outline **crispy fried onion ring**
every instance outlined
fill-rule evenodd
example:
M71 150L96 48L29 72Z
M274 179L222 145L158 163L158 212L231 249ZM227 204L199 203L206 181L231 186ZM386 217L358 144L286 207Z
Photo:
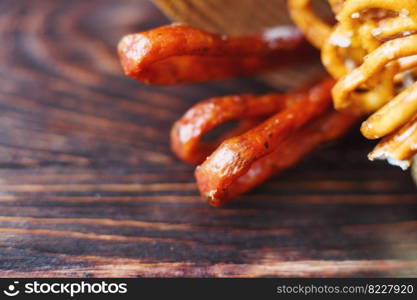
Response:
M193 83L239 76L250 75L258 72L283 66L292 63L301 61L314 53L302 36L299 30L291 26L280 26L266 30L260 35L232 37L210 33L184 25L168 25L144 32L126 35L119 43L118 50L120 58L125 74L144 83L159 85L167 85L185 83Z
M384 159L393 164L405 169L410 165L411 159L417 152L417 138L415 121L417 116L417 85L415 78L417 67L417 1L410 0L328 0L339 22L333 27L320 20L312 10L310 0L289 0L289 7L294 20L310 41L321 50L322 62L333 77L338 80L332 91L334 105L337 110L346 110L359 114L373 114L361 125L361 131L366 138L373 139L384 138L369 155L369 159ZM305 25L306 17L312 21Z
M357 118L349 115L332 111L331 106L330 90L334 83L333 79L325 79L320 83L304 91L287 94L274 94L256 97L252 95L226 97L209 99L198 104L189 110L174 126L172 132L172 147L180 158L194 163L204 161L195 171L198 187L202 195L206 197L212 206L219 206L231 200L261 183L271 176L291 166L312 150L319 144L342 135ZM215 149L214 145L208 146L201 142L201 137L209 130L223 122L233 119L242 119L262 116L274 113L275 114L257 126L240 135L225 140ZM240 106L234 105L234 101L238 102Z

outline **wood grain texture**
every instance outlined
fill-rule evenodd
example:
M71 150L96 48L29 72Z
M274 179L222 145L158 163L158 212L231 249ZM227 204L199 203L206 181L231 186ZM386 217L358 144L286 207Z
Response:
M417 276L417 195L410 176L397 168L367 161L366 154L372 147L372 143L363 139L357 130L338 142L312 154L296 167L288 171L230 205L220 209L211 208L198 196L193 177L193 168L175 159L169 150L169 130L172 123L195 101L209 97L242 92L263 93L272 89L259 81L247 79L165 88L144 86L123 76L115 52L116 43L123 34L148 29L168 22L150 2L133 0L73 0L1 0L0 5L0 240L0 276L53 276L68 277L121 276L383 276Z
M286 9L286 0L242 0L238 1L232 0L213 0L209 1L193 0L153 0L171 19L217 33L225 33L235 35L247 34L248 33L255 34L266 28L275 26L280 23L283 24L290 24L292 23Z

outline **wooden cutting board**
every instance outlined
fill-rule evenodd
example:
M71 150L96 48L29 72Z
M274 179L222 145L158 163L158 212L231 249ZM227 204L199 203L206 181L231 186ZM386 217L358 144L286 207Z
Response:
M214 209L200 198L194 184L193 168L177 160L169 151L169 130L171 125L186 109L199 100L214 96L244 92L265 93L272 89L258 80L243 79L176 87L159 87L145 86L127 78L122 74L116 54L116 45L121 36L130 32L146 30L169 22L151 2L137 0L1 0L0 5L0 206L0 276L73 276L198 276L417 276L417 199L411 179L400 170L381 163L369 163L365 155L373 146L354 131L345 138L312 154L295 167L224 208Z

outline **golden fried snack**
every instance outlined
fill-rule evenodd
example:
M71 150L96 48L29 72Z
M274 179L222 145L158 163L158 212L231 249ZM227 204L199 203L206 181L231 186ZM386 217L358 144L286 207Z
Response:
M404 127L383 139L373 150L368 156L370 160L381 159L386 159L390 164L401 167L403 170L407 169L410 165L413 157L417 152L417 116L413 116L415 117L407 123Z
M210 33L184 25L168 25L145 32L126 35L119 43L118 51L125 74L135 79L148 84L165 85L184 83L191 83L222 79L237 76L249 75L262 71L282 66L292 62L297 62L311 55L311 51L298 29L290 26L283 26L269 29L260 35L237 37L230 37Z
M363 24L356 24L352 18L353 14L360 15L359 19L368 18L364 23L370 23L375 20L369 30L370 34L361 40L363 46L367 51L362 63L348 74L342 77L335 86L333 92L335 106L342 109L351 106L359 106L365 112L373 112L375 113L362 124L361 131L365 137L373 139L387 136L369 155L369 159L387 159L389 163L405 168L409 167L412 156L416 153L414 145L413 126L413 119L417 111L417 85L404 82L404 78L408 78L413 82L412 74L417 62L416 32L417 28L417 9L415 1L393 1L379 0L371 2L367 1L350 1L346 1L338 17L339 21L344 27L363 34ZM361 88L366 89L368 95L376 94L359 104L355 97L355 91ZM369 9L376 10L379 16L369 16ZM364 41L368 41L368 45L373 45L366 47Z
M304 125L314 118L324 113L331 105L330 91L335 81L329 78L297 96L301 98L293 104L268 119L256 127L239 136L231 138L225 141L197 168L195 173L198 186L202 195L208 198L212 204L219 205L226 199L231 199L234 195L228 195L229 187L250 170L253 164L274 151L292 134L296 132Z
M414 148L413 121L417 113L417 88L414 77L416 73L417 63L417 5L415 0L329 0L338 22L330 31L325 41L320 43L322 62L331 75L338 80L332 91L334 105L336 109L345 110L359 114L374 113L362 124L361 131L365 137L373 139L386 136L380 144L369 154L369 159L386 159L391 163L406 168L410 163L411 157L417 152ZM289 0L289 10L299 10L291 13L292 17L298 14L311 14L310 19L314 20L313 24L317 27L323 22L317 18L311 8L310 0ZM295 17L294 20L308 37L312 29L303 23L305 19ZM324 32L318 40L323 41Z
M337 19L342 23L351 24L355 23L355 19L361 19L361 13L374 10L370 12L375 14L370 16L382 20L382 22L378 22L378 29L373 35L380 40L384 40L391 37L395 37L409 31L413 31L417 29L417 8L415 0L363 0L359 1L355 0L346 0L340 13L338 14ZM355 18L355 14L359 14L357 18Z
M316 48L321 49L326 41L332 30L331 26L326 23L318 17L312 9L311 0L288 0L288 6L290 14L292 18L297 25L301 30L309 42L315 46Z
M346 114L329 109L326 113L294 133L289 137L277 148L269 154L254 162L246 173L236 179L230 185L220 192L213 192L207 183L211 175L206 169L199 169L196 173L198 187L202 194L207 196L211 205L217 207L222 205L249 191L259 185L272 176L276 175L295 164L306 155L321 144L338 138L344 134L355 122L358 119L352 115Z
M350 95L362 85L382 71L389 72L383 68L387 68L389 63L399 59L400 58L410 56L417 53L417 34L402 38L391 40L385 43L367 56L363 64L339 80L336 84L333 90L334 103L336 109L342 109L347 107L351 102ZM391 86L383 86L393 90L394 76L397 72L392 72L390 78ZM380 106L375 107L371 106L374 110L379 108ZM399 70L398 66L396 70Z
M383 137L395 131L400 128L417 114L417 83L415 83L402 92L391 101L369 117L367 120L362 123L361 130L364 136L370 139L375 139Z

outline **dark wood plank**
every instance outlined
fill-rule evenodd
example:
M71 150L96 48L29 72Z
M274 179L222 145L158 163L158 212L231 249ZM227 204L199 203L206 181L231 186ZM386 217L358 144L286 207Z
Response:
M0 276L321 276L417 276L417 200L415 188L408 174L383 163L369 163L365 156L373 144L363 139L356 130L343 139L312 154L297 166L226 207L219 209L211 208L199 197L194 185L193 168L178 161L169 151L168 134L171 124L195 101L213 96L245 92L263 93L272 89L258 80L244 79L205 84L164 88L144 86L122 76L115 52L115 45L123 34L146 29L166 23L166 19L150 2L131 0L117 1L109 0L75 1L41 0L1 0L0 5L0 207Z

